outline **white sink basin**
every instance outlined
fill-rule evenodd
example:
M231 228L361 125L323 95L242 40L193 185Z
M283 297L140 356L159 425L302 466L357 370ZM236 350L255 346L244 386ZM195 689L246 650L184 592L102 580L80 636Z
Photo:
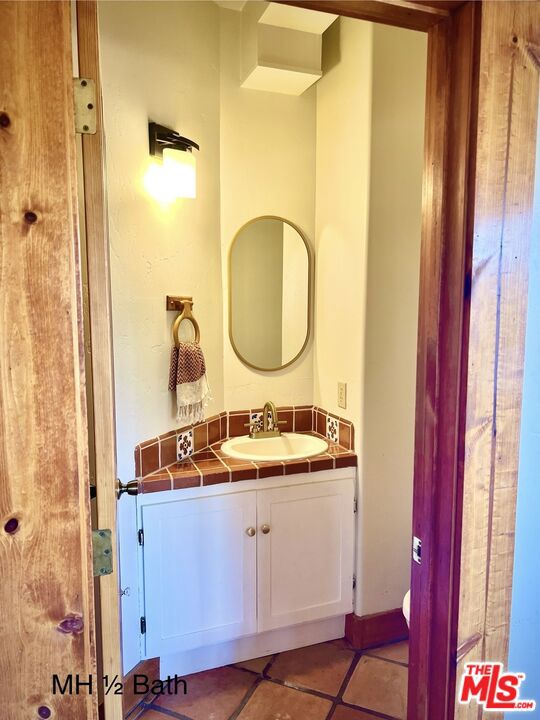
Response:
M248 436L242 436L230 439L222 445L221 450L227 455L233 458L257 461L282 461L302 459L315 456L326 451L329 444L321 438L307 435L292 433L283 433L278 437L253 439Z

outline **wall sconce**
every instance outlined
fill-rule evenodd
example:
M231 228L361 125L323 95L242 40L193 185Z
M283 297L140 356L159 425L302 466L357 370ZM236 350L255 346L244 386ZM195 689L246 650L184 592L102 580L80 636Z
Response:
M145 177L145 184L148 191L155 198L163 202L171 202L179 198L196 198L196 162L193 149L199 150L199 145L164 126L151 122L149 122L149 148L151 156L162 160L162 162L151 165Z

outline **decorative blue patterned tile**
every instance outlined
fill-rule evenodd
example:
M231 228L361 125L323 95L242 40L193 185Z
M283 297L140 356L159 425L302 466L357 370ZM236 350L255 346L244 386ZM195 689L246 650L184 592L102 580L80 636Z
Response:
M252 429L258 432L262 431L263 427L263 416L262 412L251 412L250 417L250 423L255 427Z
M327 414L326 423L326 435L328 439L335 443L339 443L339 421L335 418Z
M178 434L177 439L177 457L179 462L180 462L193 454L194 450L193 431L189 430Z

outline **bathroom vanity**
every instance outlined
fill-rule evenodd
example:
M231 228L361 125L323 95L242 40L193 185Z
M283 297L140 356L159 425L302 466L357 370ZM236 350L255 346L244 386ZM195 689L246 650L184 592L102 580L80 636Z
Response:
M161 657L162 673L186 673L342 636L344 615L352 611L353 591L355 486L356 467L342 468L221 484L211 486L142 494L138 499L141 630L141 653L144 658Z

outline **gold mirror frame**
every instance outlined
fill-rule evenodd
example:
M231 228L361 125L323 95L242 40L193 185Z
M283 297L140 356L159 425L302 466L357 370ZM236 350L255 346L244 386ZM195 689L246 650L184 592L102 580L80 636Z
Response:
M231 345L236 355L244 365L260 372L275 372L287 368L299 359L305 351L311 336L312 324L312 307L313 285L314 261L311 247L307 238L297 225L282 217L274 215L263 215L251 219L240 227L234 236L229 248L228 255L228 332ZM240 234L245 228L260 220L279 220L293 228L298 234L304 243L306 250L308 262L308 287L307 310L307 323L306 336L301 348L297 354L289 361L277 367L269 368L265 368L254 365L244 358L238 349L234 341L232 329L232 314L233 310L232 289L232 252L235 244Z

